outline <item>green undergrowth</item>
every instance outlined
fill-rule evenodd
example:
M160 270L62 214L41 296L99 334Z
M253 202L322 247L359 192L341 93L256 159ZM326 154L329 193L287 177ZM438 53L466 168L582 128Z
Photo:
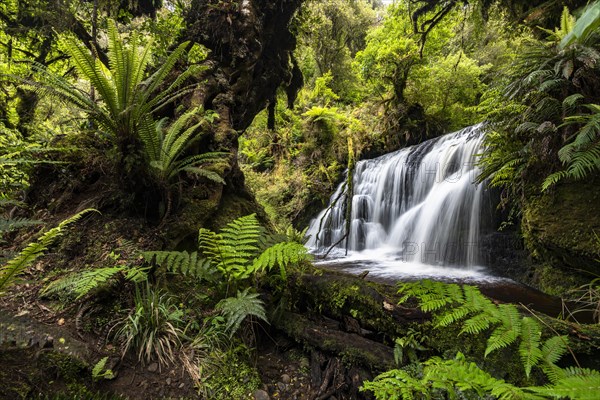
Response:
M412 299L418 300L419 309L432 314L431 322L418 328L408 336L400 337L396 342L398 352L410 351L411 356L405 364L401 356L398 360L400 368L385 372L363 386L363 390L372 391L377 399L416 399L443 396L472 398L515 399L541 399L548 398L593 399L600 387L600 372L581 365L576 355L597 354L600 337L584 336L577 325L559 327L556 323L547 322L548 318L526 313L511 304L498 304L485 297L474 286L450 284L425 280L420 282L400 284L399 292L402 296L400 304ZM591 348L572 346L573 342L593 342Z

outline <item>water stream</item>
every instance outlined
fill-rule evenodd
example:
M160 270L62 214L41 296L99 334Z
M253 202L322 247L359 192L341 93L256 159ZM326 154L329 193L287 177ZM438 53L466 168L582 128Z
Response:
M477 166L477 155L482 151L483 131L480 124L373 159L358 162L353 176L354 192L352 198L350 232L346 235L346 184L341 184L331 198L330 203L312 222L308 230L309 240L307 245L316 255L323 255L329 251L330 257L320 263L354 271L368 269L372 275L383 277L413 278L438 277L450 280L457 279L465 281L495 279L487 274L483 262L481 240L482 232L493 230L495 201L485 184L476 182L481 169Z

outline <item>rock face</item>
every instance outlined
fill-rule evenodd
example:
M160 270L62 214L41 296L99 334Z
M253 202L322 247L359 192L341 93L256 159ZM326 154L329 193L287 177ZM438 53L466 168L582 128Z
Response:
M600 273L600 238L600 191L597 180L560 184L542 195L528 197L522 213L522 230L526 245L535 260L542 265L535 267L535 282L544 291L560 294L562 287L575 287L592 279Z

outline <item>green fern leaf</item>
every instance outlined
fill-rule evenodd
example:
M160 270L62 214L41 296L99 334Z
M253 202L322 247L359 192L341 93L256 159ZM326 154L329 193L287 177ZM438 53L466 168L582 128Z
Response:
M581 375L567 376L560 379L552 385L548 385L544 387L531 387L527 389L533 392L557 399L568 398L572 400L594 400L598 399L598 393L600 393L600 372L596 371L589 371L590 373Z
M153 262L170 272L176 274L181 274L185 276L190 276L202 280L213 281L215 270L210 259L202 258L198 257L197 252L188 253L187 251L150 251L141 253L147 262Z
M12 219L0 219L0 233L4 232L8 232L26 227L34 226L43 224L43 222L38 220L33 220L21 218L16 218Z
M506 304L502 304L498 306L499 317L502 324L495 329L488 340L487 347L484 356L486 356L494 351L508 346L515 342L521 333L521 317L518 310L514 305Z
M238 292L236 297L232 297L222 300L217 304L216 309L220 311L224 316L226 320L226 329L232 336L239 329L244 319L249 316L254 316L266 322L268 322L266 315L263 301L258 298L260 294L254 293L249 293L249 287L242 292Z
M306 248L301 244L293 242L282 242L268 248L257 258L254 261L252 267L253 271L271 270L274 266L278 266L282 280L286 280L287 276L286 269L288 265L300 263L308 258L308 254Z
M72 296L77 300L89 293L91 291L101 286L118 273L123 271L126 267L120 266L115 267L99 268L72 274L54 281L45 287L41 292L43 296L64 292Z
M0 267L0 294L14 280L15 276L21 272L30 265L46 251L48 247L64 233L64 229L69 225L78 221L85 215L91 212L98 212L97 210L91 209L86 209L61 222L57 227L51 229L45 233L35 242L31 243L16 256L7 262L4 266Z
M537 365L544 356L540 347L541 328L535 320L529 317L524 317L521 322L522 329L521 332L521 342L519 346L519 353L526 372L526 376L529 377L533 366Z

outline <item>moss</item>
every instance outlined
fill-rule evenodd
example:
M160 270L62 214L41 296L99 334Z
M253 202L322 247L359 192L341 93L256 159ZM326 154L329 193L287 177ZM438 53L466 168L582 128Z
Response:
M249 357L249 353L245 346L238 346L225 353L224 358L214 373L210 374L203 384L210 398L215 400L236 399L253 399L252 394L254 390L260 387L261 383L258 371L248 363Z
M580 274L574 273L555 266L549 262L538 264L535 268L533 278L533 282L538 289L549 294L561 297L565 295L565 290L578 287L586 283L588 279Z
M54 351L42 351L39 357L38 361L41 369L46 373L59 379L61 379L68 383L76 383L81 381L82 377L91 376L88 372L88 366L81 361L62 352Z
M540 195L538 191L531 191L524 201L521 226L525 243L532 255L539 263L535 268L533 284L550 293L561 294L567 289L576 287L600 273L600 262L597 261L600 255L600 246L597 236L600 232L600 186L595 182L591 181L557 185L554 189Z
M384 302L396 303L389 298L395 295L390 293L391 287L363 280L329 271L322 271L321 275L307 274L293 276L290 288L293 298L292 303L301 310L308 309L342 321L345 316L351 316L357 320L362 327L394 337L405 330L384 306Z

